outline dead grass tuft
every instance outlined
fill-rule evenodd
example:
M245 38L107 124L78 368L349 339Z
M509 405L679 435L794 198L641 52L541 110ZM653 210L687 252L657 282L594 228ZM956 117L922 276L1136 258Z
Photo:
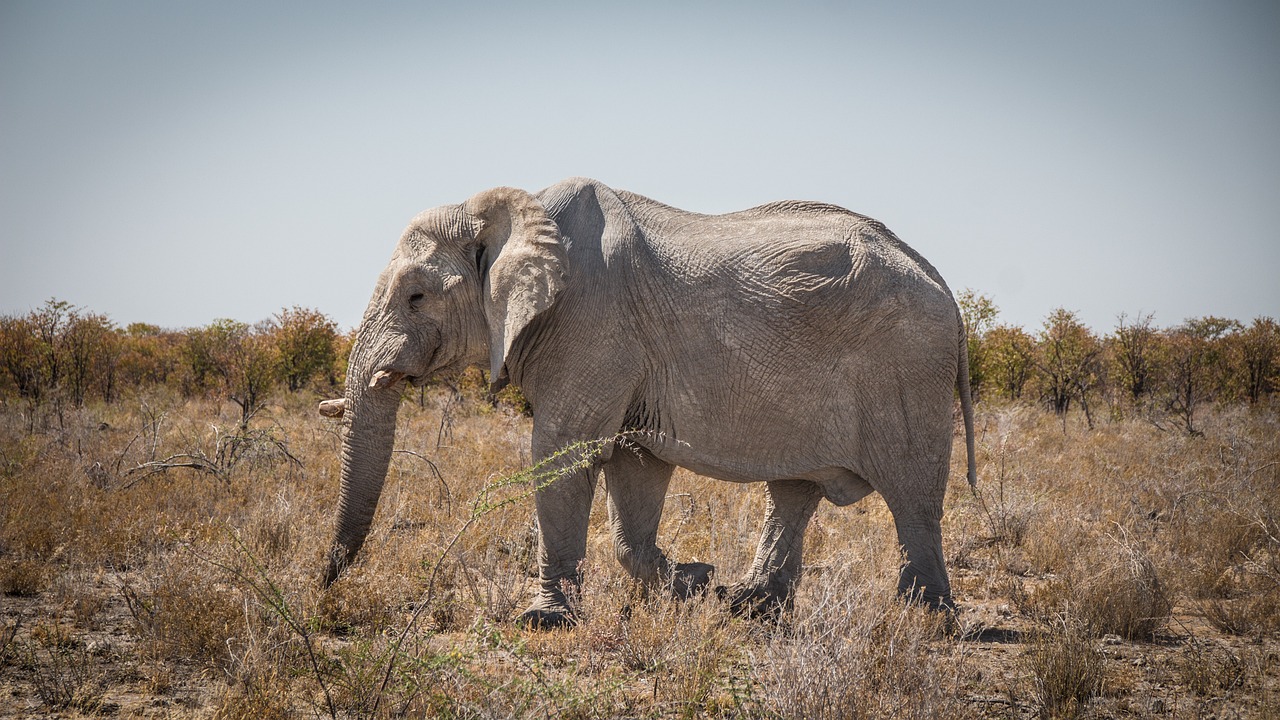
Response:
M1229 691L1244 684L1248 676L1248 664L1241 654L1221 644L1201 641L1193 638L1187 642L1187 652L1175 666L1175 671L1181 682L1191 689L1196 695L1206 696Z
M1200 599L1195 602L1195 606L1212 625L1221 632L1233 635L1260 637L1266 634L1280 630L1280 596L1273 593L1247 594L1236 598L1209 597Z
M1086 629L1088 624L1067 616L1061 616L1055 626L1034 636L1028 651L1022 660L1023 667L1030 674L1033 694L1039 706L1039 715L1044 718L1073 718L1082 713L1090 701L1101 692L1104 678L1103 657L1094 646L1091 633Z
M1151 640L1165 627L1171 615L1172 604L1153 563L1143 552L1130 546L1115 543L1113 549L1091 552L1086 555L1098 566L1088 567L1078 562L1063 576L1046 581L1033 591L1027 591L1020 584L1009 589L1012 599L1022 613L1035 620L1046 630L1061 625L1063 617L1070 616L1083 632L1094 638L1113 634L1129 640Z
M26 559L0 561L0 594L23 597L31 597L36 596L43 592L49 584L47 565L41 561Z
M1094 572L1079 571L1082 577L1075 590L1075 608L1094 636L1113 634L1132 640L1151 640L1168 622L1173 606L1154 564L1144 551L1121 542L1110 559Z
M767 632L763 643L753 646L747 657L749 686L744 706L749 716L825 718L884 717L930 718L967 716L972 712L957 699L963 675L957 647L945 638L943 616L898 602L893 589L881 581L859 580L860 570L847 567L828 572L807 609L800 610L792 623Z
M242 594L193 558L180 556L157 563L138 585L129 581L119 588L133 619L135 633L142 642L144 653L155 659L188 659L228 670L238 650L236 645L245 634L248 610Z
M93 712L100 706L105 688L102 675L82 639L75 636L68 630L53 624L35 626L27 640L19 645L18 652L19 663L29 672L34 693L46 707L57 710L72 709Z

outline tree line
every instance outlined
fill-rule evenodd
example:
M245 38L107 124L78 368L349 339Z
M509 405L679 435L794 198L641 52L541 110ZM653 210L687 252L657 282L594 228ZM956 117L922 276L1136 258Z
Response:
M1267 403L1280 387L1280 325L1271 317L1258 317L1247 326L1239 321L1210 316L1188 319L1174 327L1156 327L1152 314L1120 315L1113 331L1100 337L1082 323L1075 312L1061 308L1051 311L1035 332L998 322L999 311L990 298L967 289L957 297L969 332L970 377L975 396L1038 403L1064 416L1074 405L1083 412L1091 428L1100 411L1114 416L1141 412L1159 424L1169 422L1192 434L1199 433L1198 412L1212 403Z
M1035 332L999 322L999 310L990 298L967 289L957 297L967 325L971 383L975 398L1039 403L1064 416L1074 407L1082 411L1091 426L1100 412L1113 416L1138 412L1196 434L1199 410L1212 403L1267 403L1280 387L1280 327L1272 317L1259 317L1250 324L1216 317L1193 318L1168 329L1154 326L1153 315L1119 316L1115 329L1101 337L1082 323L1076 313L1060 308L1051 312ZM0 316L0 399L26 401L32 417L41 405L80 406L91 399L114 403L126 389L165 385L186 397L218 396L236 404L244 426L276 390L295 392L308 388L331 395L342 385L354 332L340 333L335 322L317 310L293 306L253 325L221 318L204 327L170 330L139 322L120 327L107 317L52 298L26 315Z
M32 416L41 406L82 406L91 399L114 403L126 389L166 385L186 397L217 396L231 401L239 408L242 427L264 405L270 394L280 388L295 392L308 387L330 392L341 385L354 333L340 333L335 322L319 311L299 307L285 308L270 318L252 325L223 318L203 327L171 330L139 322L120 327L107 317L52 298L39 308L21 316L0 316L0 399L25 401Z

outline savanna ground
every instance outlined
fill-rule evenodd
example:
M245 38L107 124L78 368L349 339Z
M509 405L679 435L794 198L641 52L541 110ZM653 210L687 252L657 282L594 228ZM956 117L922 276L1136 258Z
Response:
M31 417L21 403L5 405L0 421L0 717L727 717L784 718L908 717L1280 717L1280 410L1273 403L1203 412L1198 436L1134 418L1060 417L1030 406L985 402L977 407L980 485L975 495L963 480L963 437L957 434L943 538L961 613L955 622L895 600L895 572L900 561L890 514L875 495L850 508L821 507L808 532L805 576L793 614L777 625L730 618L712 597L681 604L639 592L614 561L601 491L596 498L577 628L540 634L515 627L535 570L532 502L518 472L527 465L529 420L505 407L439 387L404 402L392 466L371 535L359 562L326 593L316 585L338 493L338 423L316 416L314 395L284 392L240 430L241 407L209 400L186 400L162 387L117 401ZM659 539L675 559L714 563L721 583L739 577L751 561L763 508L763 488L715 482L680 471L671 486Z

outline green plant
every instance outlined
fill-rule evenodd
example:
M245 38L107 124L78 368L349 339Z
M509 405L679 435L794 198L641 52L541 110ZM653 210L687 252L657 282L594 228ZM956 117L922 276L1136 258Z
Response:
M992 299L971 289L967 288L957 294L956 299L962 313L967 334L967 346L970 374L970 385L974 398L980 398L987 385L990 373L989 346L984 342L987 334L993 327L999 312Z
M1037 339L1037 352L1034 358L1043 382L1042 394L1051 409L1060 416L1065 416L1073 399L1078 400L1085 413L1089 426L1094 427L1088 403L1089 394L1099 382L1099 359L1101 348L1096 338L1080 320L1075 312L1057 308L1047 317Z
M299 391L313 379L325 375L336 359L337 324L319 311L295 306L283 309L275 315L270 339L277 359L277 368L282 380L291 392Z
M1119 385L1130 402L1137 404L1153 391L1157 378L1160 347L1160 339L1157 331L1152 324L1153 314L1140 314L1129 323L1126 313L1119 316L1115 332L1106 340L1110 358L1114 367L1114 383Z
M1167 361L1163 403L1165 410L1177 418L1185 431L1193 436L1203 434L1195 417L1201 407L1222 394L1228 385L1231 372L1227 362L1228 357L1227 346L1242 327L1237 321L1214 317L1193 318L1166 333L1165 344Z

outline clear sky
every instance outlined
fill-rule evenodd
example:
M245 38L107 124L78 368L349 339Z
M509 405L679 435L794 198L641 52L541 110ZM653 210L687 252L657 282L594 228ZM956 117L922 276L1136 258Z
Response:
M1152 312L1163 327L1193 316L1280 316L1280 2L735 2L445 3L55 2L0 2L0 314L23 313L53 296L127 322L185 328L225 316L253 323L291 305L319 308L347 328L355 325L406 221L423 208L459 201L496 184L535 189L580 174L693 211L726 212L778 199L821 199L876 217L933 262L954 289L971 288L993 297L1005 320L1034 330L1053 307L1075 309L1099 333L1111 330L1119 313Z

